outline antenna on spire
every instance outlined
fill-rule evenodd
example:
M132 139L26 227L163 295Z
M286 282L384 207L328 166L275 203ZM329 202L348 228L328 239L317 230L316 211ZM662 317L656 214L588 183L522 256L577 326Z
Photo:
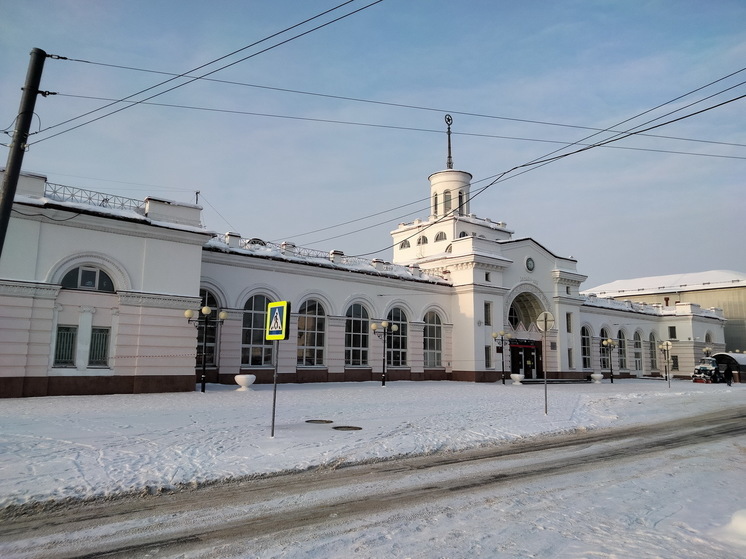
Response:
M450 114L445 114L445 121L447 125L448 148L447 165L447 169L453 169L453 164L451 152L451 125L453 120Z

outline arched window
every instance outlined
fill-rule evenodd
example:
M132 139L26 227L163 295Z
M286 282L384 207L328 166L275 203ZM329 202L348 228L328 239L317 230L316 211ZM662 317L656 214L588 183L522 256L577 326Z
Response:
M458 208L458 214L463 216L464 212L464 207L465 203L464 199L464 195L462 191L459 191L458 198L459 207Z
M426 236L419 236L417 240L417 245L423 245L428 244L428 240Z
M634 362L634 369L637 371L642 371L643 366L642 363L642 340L641 336L639 332L635 332L633 340Z
M627 369L627 347L625 335L620 329L617 335L618 341L619 369Z
M323 365L324 361L325 333L325 310L322 304L318 301L314 299L309 299L301 305L298 316L297 364L300 366L318 366Z
M388 312L387 319L390 324L398 326L398 330L391 332L387 353L387 364L394 367L407 365L407 349L408 327L407 318L405 312L398 307L394 307Z
M582 367L585 369L591 369L591 338L589 329L585 325L581 329L581 347Z
M272 355L272 341L265 340L265 333L267 313L267 307L271 300L263 295L256 295L249 298L244 307L241 350L241 365L251 367L262 367L271 366L273 362Z
M654 332L649 335L649 340L650 362L651 370L658 370L657 355L658 350L657 347L657 343Z
M61 287L68 289L77 289L101 291L113 293L115 291L113 282L109 276L102 270L96 267L90 266L81 266L71 270L65 274L61 281Z
M452 204L450 191L446 190L444 193L444 214L446 214L451 211L451 204Z
M463 231L459 233L459 238L469 237L467 236L469 236L467 232Z
M509 310L508 319L509 323L510 323L512 328L515 329L517 328L520 322L519 316L517 311L512 305Z
M452 253L452 244L449 244L446 248L445 252L448 253Z
M712 342L712 337L710 332L707 332L705 336L705 343L707 344L711 344Z
M207 366L216 366L216 355L218 323L211 318L216 317L216 310L218 307L218 301L214 294L204 289L200 289L201 302L200 308L207 306L211 308L212 312L209 319L205 321L203 313L198 313L200 320L195 323L198 329L197 344L196 366L201 368L204 356ZM205 341L205 327L207 328Z
M610 338L608 332L606 328L602 328L600 332L600 352L601 356L600 363L602 369L609 369L610 365L610 361L609 357L610 353L603 345L603 341Z
M345 332L345 365L352 366L368 366L369 328L369 316L367 311L363 305L357 303L350 306L346 311Z
M425 325L423 341L424 363L425 367L442 367L442 324L439 315L433 311L429 311L424 318Z
M438 215L438 196L436 192L433 196L433 203L432 201L433 207L433 215L436 216Z
M447 238L446 233L441 231L442 232L438 232L435 237L434 242L438 242L447 240Z
M402 249L410 248L410 244L409 240L406 240L406 239L400 243L399 248Z

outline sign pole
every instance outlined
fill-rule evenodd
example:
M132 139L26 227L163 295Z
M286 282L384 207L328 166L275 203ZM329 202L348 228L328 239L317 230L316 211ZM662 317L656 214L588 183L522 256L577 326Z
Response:
M537 319L537 327L543 332L543 346L542 365L544 377L545 415L548 415L548 391L547 387L548 383L548 374L546 340L547 331L554 326L554 317L550 312L546 311L540 314Z
M272 411L271 434L271 438L274 438L276 409L277 387L278 365L278 357L279 341L275 341L274 348L274 363L273 386L273 398Z
M276 410L277 387L278 379L279 353L279 340L287 340L289 335L291 304L287 301L279 301L281 302L268 303L265 331L265 340L274 341L273 356L274 371L273 374L273 400L272 409L271 438L274 438Z

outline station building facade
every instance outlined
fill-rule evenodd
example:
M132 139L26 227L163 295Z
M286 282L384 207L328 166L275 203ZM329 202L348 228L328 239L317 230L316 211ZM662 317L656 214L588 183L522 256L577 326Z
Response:
M705 347L723 351L725 319L722 311L688 303L667 305L615 300L581 294L582 276L574 259L557 255L534 239L515 236L506 223L476 216L471 210L470 173L449 168L430 175L431 214L392 230L393 261L367 260L298 247L289 242L276 244L230 232L223 235L202 228L200 206L153 198L137 201L48 183L42 175L24 174L19 182L0 266L0 397L178 391L194 390L203 373L208 382L233 383L235 374L255 374L259 383L273 382L275 368L279 382L333 382L382 380L441 380L496 383L515 373L530 378L586 379L591 373L620 376L660 376L670 371L688 376ZM267 304L277 301L291 302L290 339L278 342L264 340ZM672 342L664 355L659 349L664 341ZM187 320L184 311L192 309L194 318ZM554 321L540 321L549 312Z

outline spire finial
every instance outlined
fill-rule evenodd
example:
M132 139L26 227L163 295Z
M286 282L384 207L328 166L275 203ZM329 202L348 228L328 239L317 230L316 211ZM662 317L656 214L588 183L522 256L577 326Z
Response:
M451 125L453 120L450 114L445 114L445 121L447 125L448 148L447 165L447 169L453 169L453 164L451 152Z

